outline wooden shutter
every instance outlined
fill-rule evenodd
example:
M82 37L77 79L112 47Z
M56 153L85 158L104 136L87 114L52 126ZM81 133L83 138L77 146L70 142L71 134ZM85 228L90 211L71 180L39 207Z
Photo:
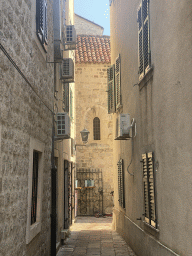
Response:
M142 5L140 5L138 11L137 22L138 20L138 55L139 71L139 79L141 79L144 75L143 58L143 33L142 16Z
M145 210L144 214L145 218L145 222L149 224L149 210L148 189L148 181L147 166L147 158L146 154L144 154L142 155L143 165L143 175L144 191L144 206Z
M138 23L138 52L139 72L139 79L140 79L147 73L150 68L151 64L150 44L149 23L149 0L142 0L142 4L139 6L138 11L137 19Z
M157 228L156 212L155 197L155 190L154 171L154 163L153 154L151 151L150 153L144 154L142 155L143 165L143 173L144 193L144 198L145 214L144 212L145 218L145 222L154 227Z
M48 29L47 22L48 24L47 19L47 1L44 1L44 41L46 46L48 43Z
M37 35L40 41L43 42L43 33L44 35L43 26L43 16L44 10L43 12L44 7L43 9L44 5L44 0L36 0L36 27Z
M111 114L109 113L114 113L115 111L115 72L114 65L112 65L112 66L108 68L107 72L107 76L108 92L108 113Z
M119 200L119 205L124 208L125 208L125 204L124 191L124 178L123 163L123 159L120 159L117 165L118 167L118 190L119 198L118 202Z
M73 118L73 93L71 88L70 90L70 116L72 120Z
M115 83L116 99L116 109L118 109L120 107L121 103L121 67L120 54L117 59L116 57L115 70Z
M143 26L143 46L144 64L144 70L145 74L146 74L150 67L150 61L149 44L149 0L143 0L142 6L142 10Z
M45 51L47 51L47 42L48 44L47 38L48 34L47 19L47 1L45 0L36 0L36 30L37 36L39 39Z
M69 83L65 83L63 86L63 108L64 112L67 112L68 114L69 110Z

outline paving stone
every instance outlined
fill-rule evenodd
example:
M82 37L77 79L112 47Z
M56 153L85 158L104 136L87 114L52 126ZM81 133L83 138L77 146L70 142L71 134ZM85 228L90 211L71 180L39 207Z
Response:
M83 218L77 218L77 222L71 226L71 231L70 236L65 242L64 246L61 247L57 255L58 256L136 256L129 246L125 242L122 237L119 236L117 232L111 230L111 226L112 218L108 218L102 219L101 218L100 223L97 218L91 217L93 218L87 217Z

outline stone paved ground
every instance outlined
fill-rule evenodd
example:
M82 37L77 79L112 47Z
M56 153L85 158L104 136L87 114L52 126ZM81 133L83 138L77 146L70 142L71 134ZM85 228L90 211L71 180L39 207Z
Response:
M112 217L101 218L103 217L98 218L92 217L78 217L76 223L72 225L70 234L69 238L65 241L65 245L61 247L57 255L58 256L97 256L101 255L106 256L136 256L131 249L126 243L123 238L119 236L116 232L111 229Z

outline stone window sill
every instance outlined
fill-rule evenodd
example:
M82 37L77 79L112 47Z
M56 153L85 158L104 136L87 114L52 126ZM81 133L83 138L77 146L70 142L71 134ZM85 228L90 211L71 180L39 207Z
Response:
M144 226L144 230L148 233L152 235L157 238L158 238L159 234L160 230L159 232L159 229L157 229L150 225L144 221L143 220Z
M39 233L41 232L41 223L39 222L37 222L32 225L30 227L28 231L27 240L26 239L26 244L29 244L34 237Z
M139 90L142 90L143 87L147 85L148 81L153 77L153 72L154 68L152 65L151 68L149 70L145 75L139 82L138 84L139 86Z

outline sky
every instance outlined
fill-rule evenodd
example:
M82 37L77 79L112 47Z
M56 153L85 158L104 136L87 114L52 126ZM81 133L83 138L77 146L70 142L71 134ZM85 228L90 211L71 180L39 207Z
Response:
M75 13L99 25L103 27L104 28L104 32L103 35L110 35L110 23L109 0L74 0L74 5Z

